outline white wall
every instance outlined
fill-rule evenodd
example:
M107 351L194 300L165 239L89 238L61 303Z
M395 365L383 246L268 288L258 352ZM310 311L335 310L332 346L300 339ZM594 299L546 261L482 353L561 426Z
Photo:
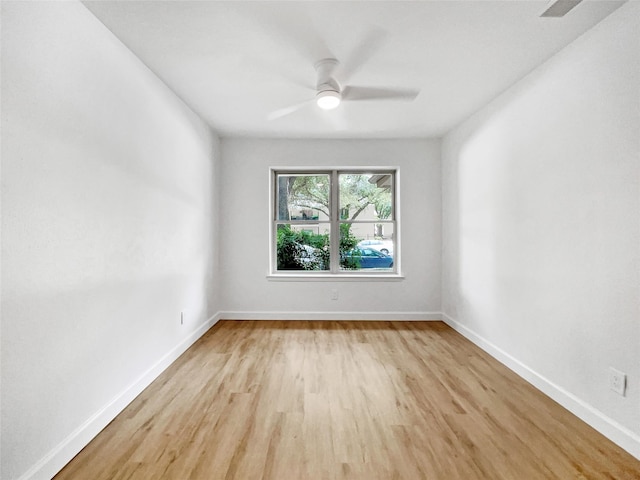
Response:
M210 318L218 310L215 279L217 243L216 186L217 138L191 111L78 2L2 2L2 399L2 479L49 478L151 380L211 324ZM185 325L180 326L180 311L186 311Z
M443 309L450 323L640 458L640 148L640 3L629 2L451 133L443 140ZM619 396L608 388L608 368L612 366L628 374L627 397Z
M222 186L223 210L221 214L223 229L221 241L221 275L225 280L223 288L225 318L385 318L408 319L432 317L431 312L440 312L441 186L439 141L414 140L268 140L224 138L222 142ZM279 166L398 166L400 170L400 184L402 272L406 277L403 281L311 282L306 281L288 282L268 280L270 179L269 168ZM330 291L335 288L339 290L339 300L330 300Z

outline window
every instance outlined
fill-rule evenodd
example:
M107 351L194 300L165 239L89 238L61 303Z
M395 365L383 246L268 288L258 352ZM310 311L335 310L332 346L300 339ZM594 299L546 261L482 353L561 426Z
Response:
M276 169L272 171L271 273L320 274L334 275L357 274L388 274L397 272L397 229L396 170L392 169L378 170L374 169L362 170L353 169L337 170L292 170Z

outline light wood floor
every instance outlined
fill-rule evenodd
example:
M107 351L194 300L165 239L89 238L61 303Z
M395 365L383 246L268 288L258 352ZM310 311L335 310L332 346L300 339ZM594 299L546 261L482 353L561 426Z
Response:
M433 480L640 479L640 463L441 322L357 322L221 321L169 368L57 475L55 480L72 479L205 479L276 479L280 480L319 479L428 479Z

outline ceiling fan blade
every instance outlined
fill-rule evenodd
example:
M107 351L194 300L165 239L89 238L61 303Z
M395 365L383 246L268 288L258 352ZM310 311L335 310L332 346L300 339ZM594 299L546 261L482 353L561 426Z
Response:
M266 59L255 56L249 57L244 55L241 60L239 70L244 72L254 70L256 70L265 84L279 84L285 82L289 85L294 86L309 91L316 92L316 85L303 78L303 76L284 65L279 65L268 62ZM307 77L312 78L309 74Z
M293 2L286 2L276 5L271 2L256 2L252 4L251 12L255 25L268 35L269 39L278 43L281 48L295 52L299 57L303 59L312 67L313 63L323 58L330 58L334 56L315 26L313 20L305 10L303 5L297 5Z
M307 105L314 101L312 99L303 102L286 107L276 110L270 113L267 117L268 120L271 121L287 116L303 108Z
M387 31L379 27L372 27L367 33L360 43L351 53L342 65L341 72L341 80L346 83L350 78L366 64L368 60L376 54L381 48L387 36Z
M421 90L413 89L375 87L345 86L342 92L343 100L348 101L381 100L412 101L417 97Z
M539 16L544 17L556 17L556 18L565 16L568 12L577 6L582 0L556 0Z

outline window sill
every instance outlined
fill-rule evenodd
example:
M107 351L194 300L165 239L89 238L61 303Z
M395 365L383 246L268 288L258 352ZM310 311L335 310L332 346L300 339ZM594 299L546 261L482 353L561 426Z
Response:
M272 281L297 281L320 282L328 281L329 282L372 282L381 281L386 282L401 281L406 278L402 275L397 273L393 274L358 274L354 273L328 274L315 273L303 274L280 273L267 275L267 280Z

